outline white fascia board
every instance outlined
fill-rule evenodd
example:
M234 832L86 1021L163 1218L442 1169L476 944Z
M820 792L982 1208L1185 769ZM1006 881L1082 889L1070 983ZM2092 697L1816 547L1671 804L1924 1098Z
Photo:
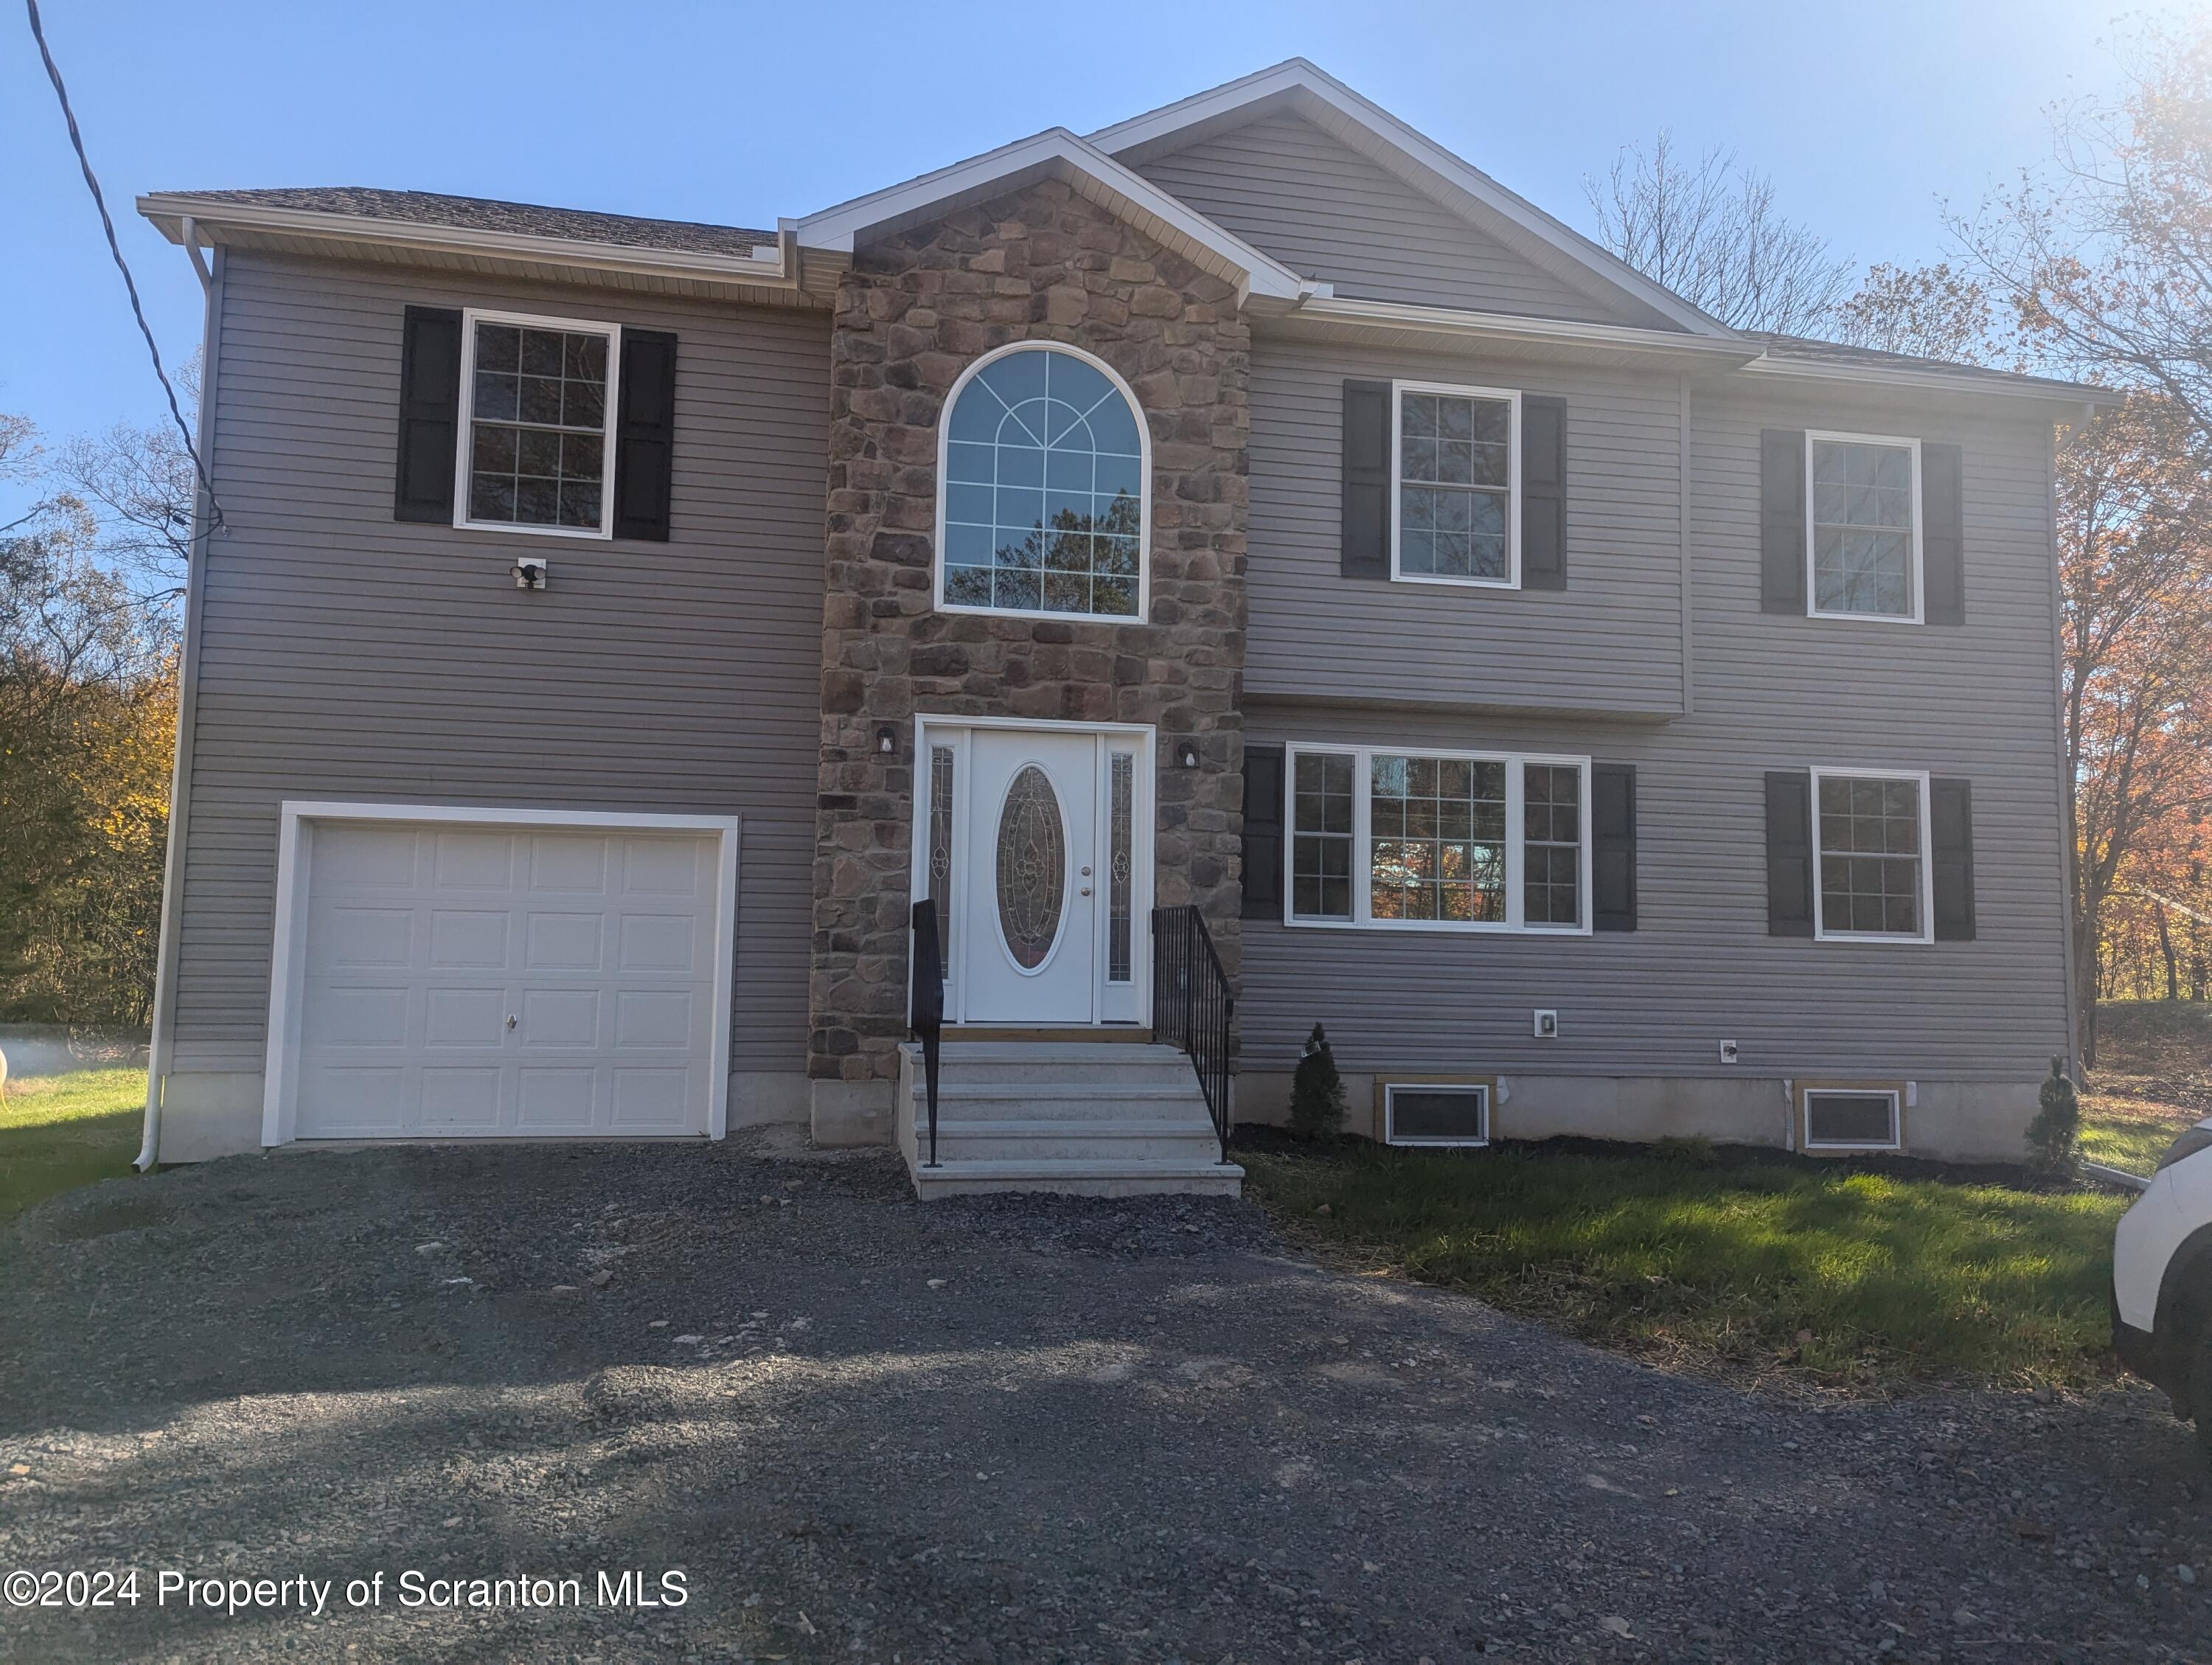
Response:
M1743 366L1744 372L1761 376L1956 394L1960 396L2020 398L2070 406L2117 407L2128 397L2124 389L1998 372L1960 374L1911 366L1803 359L1764 354Z
M1455 191L1609 288L1621 291L1695 335L1733 339L1736 333L1303 58L1294 58L1190 98L1090 134L1090 143L1111 155L1158 143L1184 129L1221 119L1262 100L1297 94L1316 100L1380 143L1383 153L1374 158L1415 188L1460 212Z
M1740 337L1717 338L1656 329L1318 295L1312 295L1274 322L1275 329L1334 333L1405 331L1478 343L1488 341L1609 349L1623 353L1688 358L1721 368L1740 368L1755 359L1760 349Z
M800 246L848 255L866 235L916 223L957 206L966 206L1038 178L1055 176L1090 188L1081 193L1116 214L1208 253L1242 276L1240 288L1251 295L1292 301L1312 287L1297 275L1064 128L1054 128L898 185L783 223Z
M526 234L313 210L294 209L153 192L137 198L137 211L173 242L182 243L182 221L189 216L203 233L231 228L492 258L502 258L708 281L776 282L787 276L787 266L780 252L763 257L764 243L749 257Z

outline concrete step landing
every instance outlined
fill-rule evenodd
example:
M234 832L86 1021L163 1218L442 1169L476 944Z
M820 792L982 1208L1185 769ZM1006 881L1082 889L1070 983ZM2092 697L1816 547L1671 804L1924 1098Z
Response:
M947 1041L941 1054L936 1167L927 1166L927 1116L926 1076L918 1042L902 1046L896 1104L896 1139L920 1198L1010 1191L1115 1196L1158 1194L1240 1195L1243 1170L1220 1159L1219 1145L1189 1060L1173 1048L1150 1042L1054 1041Z

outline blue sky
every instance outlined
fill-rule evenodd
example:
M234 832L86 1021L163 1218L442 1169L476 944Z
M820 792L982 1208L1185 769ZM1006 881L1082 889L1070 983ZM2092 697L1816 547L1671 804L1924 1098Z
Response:
M550 0L253 3L251 0L45 0L46 23L167 357L188 357L201 326L198 290L185 258L129 210L145 189L350 184L423 189L672 217L768 225L1058 124L1085 131L1301 53L1553 213L1588 228L1582 179L1665 126L1688 149L1724 143L1775 177L1783 206L1862 261L1915 262L1942 252L1938 200L1963 204L2047 152L2051 105L2114 85L2110 8L2035 0L1858 0L1850 8L1725 3L1273 3L1266 6L1146 0L1076 7L979 3L760 5ZM27 413L52 436L158 416L161 406L19 9L0 11L0 204L9 258L0 262L0 409Z

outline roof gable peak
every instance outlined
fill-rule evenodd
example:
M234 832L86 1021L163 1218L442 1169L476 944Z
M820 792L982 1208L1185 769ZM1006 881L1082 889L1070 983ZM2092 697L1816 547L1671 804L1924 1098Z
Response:
M1313 287L1295 272L1228 231L1065 127L1054 127L981 155L783 224L802 247L848 258L858 246L1051 177L1236 287L1240 297L1291 303Z
M1295 58L1090 134L1088 143L1132 166L1282 110L1300 116L1562 281L1591 294L1626 301L1644 321L1697 335L1729 338L1735 332L1302 58Z

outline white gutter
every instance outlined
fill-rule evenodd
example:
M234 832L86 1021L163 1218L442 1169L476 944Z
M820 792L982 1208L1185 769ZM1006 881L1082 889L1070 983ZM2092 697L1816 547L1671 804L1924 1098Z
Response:
M143 1173L158 1162L164 1081L173 1052L176 975L184 854L188 820L204 576L211 546L211 501L205 484L196 489L179 653L176 736L157 948L157 965L149 1051L149 1076L142 1146L133 1165ZM182 237L204 288L203 361L196 442L205 478L211 481L220 342L222 251L216 247L212 269L199 252L198 225L187 216L181 223Z
M2002 372L1960 374L1866 362L1843 362L1779 355L1766 352L1741 368L1747 373L1761 375L1975 396L1993 396L2092 406L2118 406L2126 396L2118 390Z
M786 285L792 276L780 244L760 243L749 256L658 248L468 228L316 210L289 209L171 193L149 193L137 199L137 211L155 222L172 218L206 227L523 261L696 281Z
M1273 321L1281 325L1328 325L1341 330L1403 331L1474 343L1503 341L1534 345L1603 349L1702 360L1724 368L1740 367L1758 357L1763 349L1751 342L1680 331L1506 313L1337 297L1324 286L1316 286L1289 313Z

